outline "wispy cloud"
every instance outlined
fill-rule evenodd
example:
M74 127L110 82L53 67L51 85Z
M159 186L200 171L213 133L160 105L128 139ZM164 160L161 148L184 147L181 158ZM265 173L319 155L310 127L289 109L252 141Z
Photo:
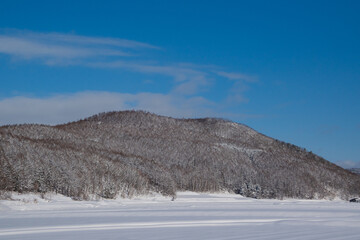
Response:
M255 77L248 75L240 73L234 72L228 72L220 71L216 71L216 75L217 74L220 76L227 78L231 80L242 80L248 82L255 82L258 80Z
M120 68L127 69L133 71L145 73L151 73L165 75L173 77L177 82L181 82L187 80L188 80L189 76L201 76L206 74L205 72L197 70L193 68L188 68L180 66L174 65L166 65L143 63L139 62L127 61L113 61L109 62L95 62L88 65L93 67L114 68Z
M26 31L3 31L0 35L0 53L6 54L17 58L30 59L41 59L45 61L45 64L48 61L54 62L56 60L82 59L105 56L131 56L140 50L147 49L159 49L158 47L148 44L124 39L93 37L80 36L71 34L47 33L38 33Z
M89 64L93 67L111 68L115 68L126 69L130 71L145 73L150 74L156 74L170 77L174 79L176 85L172 92L185 95L191 95L196 93L203 88L209 85L213 78L210 71L207 69L199 69L181 64L167 65L142 63L138 63L130 61L114 61L112 62L99 62Z
M133 49L141 49L139 48L145 49L147 48L152 49L161 49L160 47L156 46L146 43L130 40L125 39L113 38L95 37L81 36L73 34L48 33L21 32L19 32L18 36L26 36L27 38L42 41L44 40L61 43L77 44L82 46L87 45L91 46L97 45L102 46L119 47Z
M168 76L173 78L177 84L172 92L187 95L191 95L196 93L200 90L208 87L219 76L233 81L233 86L230 90L228 100L239 103L249 101L242 95L249 88L248 83L253 83L257 81L255 77L241 73L231 72L232 73L215 71L219 67L211 65L198 65L187 63L168 65L142 63L129 61L114 61L110 62L99 62L88 64L93 67L114 68L120 68L132 71L153 74L158 74Z
M10 55L16 59L39 60L48 65L78 65L90 67L116 68L125 69L129 71L151 74L156 74L171 77L176 82L173 91L179 94L194 94L208 86L215 79L222 77L230 80L252 82L257 81L254 77L240 73L234 72L219 71L220 67L212 65L200 65L189 63L172 63L162 64L155 58L151 63L145 62L147 50L158 50L162 48L146 43L124 39L112 38L82 36L73 34L49 33L39 33L28 31L12 30L4 31L0 31L0 54ZM132 58L136 54L136 59Z
M127 108L141 108L161 114L176 116L193 116L197 113L207 112L209 116L215 114L208 109L214 109L214 105L210 106L210 102L201 96L201 94L222 81L231 81L233 86L228 89L228 97L223 100L235 104L249 101L244 94L250 84L256 81L254 77L237 72L226 72L219 66L188 63L168 62L164 63L159 59L155 59L151 56L153 51L165 54L167 51L160 51L160 47L146 43L124 39L82 36L74 34L50 33L40 33L28 31L12 30L0 30L0 54L5 54L17 60L34 61L38 63L55 66L73 65L92 68L119 69L149 75L156 75L167 77L173 81L173 87L169 92L160 94L156 93L129 94L123 93L84 93L73 95L60 95L45 99L18 97L0 100L0 108L1 116L11 116L20 115L18 111L11 109L11 106L17 106L23 110L28 119L38 118L35 116L42 116L42 112L50 112L55 111L62 114L54 114L54 120L47 118L50 122L72 120L77 117L83 117L101 111L126 109ZM99 100L90 108L86 107L92 100L89 96ZM2 117L2 123L16 122L16 118L10 117L11 121ZM38 108L21 108L28 105ZM79 107L83 104L87 104L83 107ZM76 112L75 116L72 111Z
M58 59L66 59L81 58L99 55L109 56L113 55L122 56L127 56L128 54L122 51L117 50L101 49L80 48L76 48L71 46L50 44L46 44L33 41L25 39L21 39L13 37L0 36L0 52L6 54L10 55L15 57L28 59L37 58L44 58L49 59L53 58Z

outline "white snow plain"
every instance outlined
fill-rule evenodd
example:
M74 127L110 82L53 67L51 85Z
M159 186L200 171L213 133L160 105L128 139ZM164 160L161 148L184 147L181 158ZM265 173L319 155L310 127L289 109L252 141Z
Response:
M102 239L148 239L152 240L171 239L244 239L248 240L257 239L299 239L303 240L310 239L342 239L360 239L360 204L337 200L332 201L322 200L260 200L245 198L239 195L225 193L221 194L211 194L187 192L180 192L175 200L157 195L127 199L88 201L74 201L61 195L48 195L43 199L36 195L12 195L17 201L0 201L0 240L21 239L51 240L76 239L95 240Z

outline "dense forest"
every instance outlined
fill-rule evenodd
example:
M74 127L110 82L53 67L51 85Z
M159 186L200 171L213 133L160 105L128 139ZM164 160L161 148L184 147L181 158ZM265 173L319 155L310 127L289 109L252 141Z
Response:
M331 163L320 157L299 147L265 136L246 126L225 120L209 118L201 119L176 119L139 111L102 113L76 122L54 126L28 124L20 125L12 125L0 127L0 191L33 192L45 193L50 192L60 193L78 200L88 199L95 197L112 198L119 196L124 197L132 197L139 194L146 194L152 191L175 197L177 191L183 190L196 191L228 191L255 198L290 198L317 199L338 197L346 199L360 195L360 176Z

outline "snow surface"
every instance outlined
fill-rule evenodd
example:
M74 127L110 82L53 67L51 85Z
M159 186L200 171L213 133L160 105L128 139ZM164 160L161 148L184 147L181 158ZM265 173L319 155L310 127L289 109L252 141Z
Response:
M225 193L221 194L201 194L190 192L180 192L175 200L157 195L140 197L132 199L103 200L95 201L75 201L60 195L45 195L44 199L36 195L13 195L14 201L0 200L0 239L35 239L39 240L48 239L54 240L63 239L83 239L87 240L100 239L210 239L317 239L360 239L360 204L342 201L300 200L260 200L245 198L238 195Z

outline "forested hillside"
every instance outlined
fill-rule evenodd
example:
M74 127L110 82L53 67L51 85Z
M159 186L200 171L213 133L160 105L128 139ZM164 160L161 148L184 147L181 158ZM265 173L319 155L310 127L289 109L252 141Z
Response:
M0 128L0 190L23 192L57 192L76 199L87 199L91 196L98 196L106 198L113 198L118 195L128 197L153 191L166 195L175 196L178 190L205 191L216 191L225 190L256 198L330 198L339 197L345 199L360 195L360 176L343 169L301 148L263 135L246 126L221 119L176 119L138 111L102 113L80 121L57 126L35 125L18 125L4 126Z

